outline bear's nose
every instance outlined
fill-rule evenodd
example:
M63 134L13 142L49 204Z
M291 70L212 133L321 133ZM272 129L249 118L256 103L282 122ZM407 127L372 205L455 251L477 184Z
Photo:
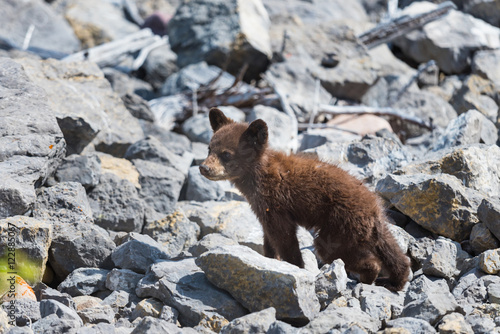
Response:
M209 167L203 164L202 163L199 167L200 171L200 173L204 175L209 173L210 170Z

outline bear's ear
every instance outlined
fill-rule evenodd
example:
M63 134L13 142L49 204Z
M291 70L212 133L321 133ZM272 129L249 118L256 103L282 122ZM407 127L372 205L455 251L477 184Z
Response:
M247 129L242 135L241 139L247 142L252 144L257 145L257 148L261 148L267 143L268 139L268 128L266 123L262 119L257 119L251 123Z
M209 116L211 126L214 132L214 133L220 129L223 126L234 122L234 121L226 117L220 109L214 107L210 109Z

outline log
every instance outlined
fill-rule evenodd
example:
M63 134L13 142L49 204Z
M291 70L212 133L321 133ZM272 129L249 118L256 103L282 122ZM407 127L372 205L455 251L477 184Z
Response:
M449 11L456 8L455 4L449 0L440 4L436 9L413 16L407 16L407 15L398 17L388 22L382 23L358 36L358 39L369 49L388 42L411 31L419 28L430 22L443 17L449 13Z

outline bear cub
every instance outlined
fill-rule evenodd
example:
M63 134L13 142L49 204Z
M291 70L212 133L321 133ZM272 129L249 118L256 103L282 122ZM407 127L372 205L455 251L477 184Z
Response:
M268 129L266 123L259 119L250 124L238 123L228 118L218 108L211 108L209 118L214 134L209 146L209 155L200 167L200 173L210 180L230 180L246 198L263 227L265 256L284 260L303 269L304 265L296 233L298 225L314 230L316 235L314 245L318 255L324 263L330 263L339 258L345 263L346 270L359 274L361 282L368 284L375 282L393 291L401 290L408 280L410 261L403 253L386 225L383 210L378 197L370 191L357 179L338 167L316 159L297 155L289 155L268 149ZM389 274L388 278L377 278L382 269Z

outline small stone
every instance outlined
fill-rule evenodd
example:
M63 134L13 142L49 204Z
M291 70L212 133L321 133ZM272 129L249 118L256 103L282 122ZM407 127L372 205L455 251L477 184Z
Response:
M387 328L402 329L406 329L408 334L425 334L436 333L436 330L426 321L420 319L409 317L401 317L403 318L398 318L387 322ZM399 333L403 334L401 332L395 331L394 334Z
M111 306L114 312L120 314L123 310L129 303L130 298L131 300L131 294L123 290L115 290L108 296L103 300L102 301L102 305L107 305Z
M139 317L142 318L148 316L156 318L159 318L162 313L163 307L163 303L156 299L152 298L147 298L149 299L144 299L139 302L133 311L131 317L132 321Z
M107 274L106 281L106 288L112 291L122 290L130 293L135 291L136 286L139 281L145 276L128 269L120 269L114 268Z
M115 317L115 313L112 308L108 305L98 305L100 306L91 307L78 311L78 314L83 321L84 324L93 324L104 323L113 324Z
M175 308L165 305L162 308L160 315L160 318L169 322L173 323L177 323L177 318L178 320L179 313Z
M200 240L195 244L190 247L188 251L194 256L197 257L206 252L221 246L237 245L238 243L232 239L226 237L219 233L211 233L206 235Z
M489 274L497 274L500 270L500 248L496 249L490 250L488 250L480 254L479 261L479 267L485 272Z
M220 333L223 334L252 333L267 333L270 326L276 319L276 310L272 307L260 311L252 313L239 318L235 319L221 329Z
M321 304L321 308L323 309L327 307L329 303L341 294L347 287L347 274L345 270L345 264L341 259L337 259L329 265L327 264L322 267L319 274L316 277L315 288L317 296Z
M496 283L494 284L492 284L488 285L487 289L488 293L489 301L492 303L500 304L500 284Z
M75 307L76 311L80 311L89 308L95 307L100 305L102 301L100 298L92 296L88 296L84 295L83 296L79 296L73 297L73 300L75 304Z
M79 268L74 271L69 275L68 275L64 281L59 284L58 289L61 292L67 293L72 296L90 295L96 292L106 290L106 285L105 287L106 280L109 270L102 269L96 268Z
M430 255L422 262L422 267L424 274L434 276L450 279L459 273L457 266L457 259L458 251L462 249L459 244L448 239L440 237L436 240Z
M68 181L81 183L86 189L92 188L98 184L101 174L101 162L98 156L93 154L89 155L80 155L75 154L65 157L56 172L55 179L59 182L68 182Z
M459 313L452 313L444 316L441 322L438 326L438 330L440 334L474 334L471 326L466 321L463 315Z

